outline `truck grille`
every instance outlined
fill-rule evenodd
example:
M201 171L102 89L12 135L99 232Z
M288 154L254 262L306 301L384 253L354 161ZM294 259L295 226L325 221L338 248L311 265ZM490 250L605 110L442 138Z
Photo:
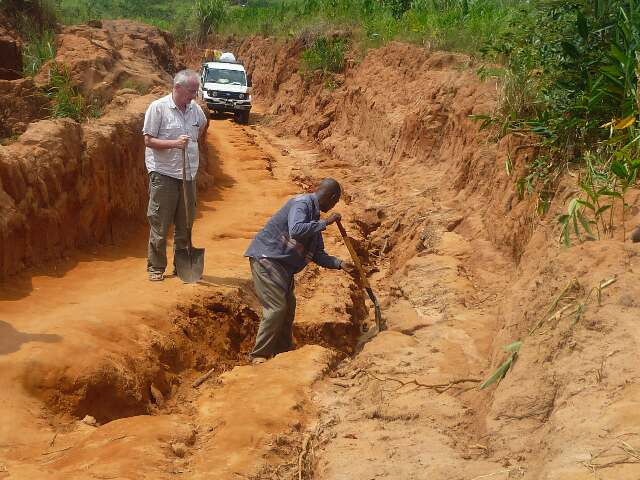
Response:
M209 95L215 98L235 99L236 100L245 99L245 94L234 92L225 92L209 90Z

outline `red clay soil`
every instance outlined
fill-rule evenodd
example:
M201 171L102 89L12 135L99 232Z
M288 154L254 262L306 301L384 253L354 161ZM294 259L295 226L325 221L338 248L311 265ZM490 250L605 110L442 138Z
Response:
M27 128L29 123L46 118L49 114L50 101L43 92L35 86L32 77L14 80L0 80L0 141L7 143L15 142L15 137L23 133Z
M92 22L88 25L67 26L56 36L57 46L55 62L66 66L70 74L72 84L87 97L102 104L107 104L118 90L124 88L134 89L143 94L155 86L166 85L176 71L176 64L173 54L173 39L168 33L155 27L128 20L105 20ZM45 85L49 82L49 64L45 64L36 78L36 84Z
M216 182L203 186L194 244L207 248L205 282L191 287L171 278L157 285L144 280L144 227L137 228L145 197L141 150L133 148L147 98L133 97L114 108L111 119L80 125L63 120L45 122L56 141L30 127L14 146L0 147L0 170L6 201L0 219L34 245L44 245L36 221L24 212L49 212L53 244L76 248L85 225L104 226L103 237L86 239L86 245L103 240L115 217L124 219L130 242L71 253L67 261L44 264L46 276L27 270L1 285L0 315L4 331L0 356L1 427L0 474L17 478L184 478L321 479L388 478L430 480L640 478L640 437L637 349L639 245L623 241L623 228L616 229L614 238L560 249L555 218L572 189L569 179L561 182L547 217L537 217L535 201L514 194L513 184L533 152L511 137L496 143L467 116L490 111L495 106L497 84L478 80L468 58L395 43L373 51L333 80L337 88L328 91L325 80L297 74L298 56L305 44L253 38L235 51L251 71L257 97L265 106L246 128L222 119L213 121L206 138L211 161L202 167ZM297 280L299 306L295 329L298 345L315 342L256 367L240 366L256 330L259 310L242 253L261 224L292 194L307 189L324 176L334 176L345 186L341 210L382 304L390 330L377 334L373 328L355 344L369 301L343 273L309 269ZM4 252L12 249L35 264L60 255L64 248L30 257L4 233L0 245L5 273L23 268ZM102 170L111 173L129 169L131 177L104 188L104 178L91 184L88 211L72 207L83 186ZM482 391L477 388L507 357L502 346L522 340L519 356L503 380ZM217 375L198 390L191 389L191 380L214 365ZM334 228L327 231L327 250L347 255ZM630 195L631 221L638 220L637 195ZM46 163L27 162L27 151L49 159ZM503 166L511 153L515 173L509 177ZM341 360L335 349L357 354Z
M0 25L0 80L13 80L21 78L23 66L21 44L15 31L6 25L2 25L4 22L3 20Z
M84 478L88 475L129 478L170 478L181 472L189 478L231 478L234 471L256 479L266 472L284 471L280 466L295 456L306 427L315 411L310 399L311 387L339 358L337 352L318 346L306 346L259 367L238 367L226 375L218 376L236 365L244 364L258 325L258 303L250 288L249 264L242 255L250 239L272 213L299 188L288 180L297 160L279 163L280 155L269 165L269 147L248 128L233 124L230 120L216 120L206 136L213 155L216 185L202 190L193 243L206 249L207 260L202 283L188 286L172 276L158 283L145 280L146 231L139 231L125 244L70 255L68 261L49 265L59 274L50 276L25 272L2 284L0 307L3 329L0 358L0 400L4 406L0 434L3 441L0 464L14 478ZM362 302L343 272L327 272L323 284L311 290L299 289L300 318L304 318L308 333L328 330L312 323L351 324L345 331L349 338L312 338L311 333L296 339L299 347L307 341L351 349L360 325L349 313L358 310L352 302ZM330 297L335 310L331 317L307 316L308 306L318 304ZM215 368L214 378L195 391L190 383L209 368ZM328 248L336 251L337 237L327 240Z
M73 81L90 98L104 103L101 117L81 124L69 119L35 121L43 117L42 94L37 91L30 79L0 82L0 114L10 125L5 135L23 134L0 150L0 279L48 260L59 259L72 249L125 238L134 227L146 224L147 174L142 159L144 146L140 131L145 110L151 101L166 92L174 66L170 35L156 28L128 21L104 21L103 25L66 27L58 38L57 61L68 67ZM201 153L203 167L199 180L200 187L206 188L213 180L207 169L207 152L204 146ZM144 91L155 85L166 85L147 97L140 97L137 90ZM46 84L50 65L46 64L39 74L40 82Z
M301 44L254 38L240 46L237 54L252 70L256 91L270 103L268 125L312 141L328 155L313 156L301 167L309 177L331 174L345 183L354 225L361 227L361 240L373 257L372 278L383 297L391 332L376 337L351 364L343 366L337 375L347 377L328 385L323 399L330 428L323 453L319 454L317 478L486 478L639 478L638 390L634 386L640 373L633 359L640 340L633 325L638 313L636 273L640 247L627 241L621 224L613 233L614 239L562 249L556 219L572 191L570 181L561 182L547 217L539 217L531 197L518 198L513 185L535 151L517 146L523 141L507 137L496 144L468 115L490 113L495 105L497 85L476 79L467 57L396 44L370 51L362 62L333 79L339 88L326 90L326 82L296 74ZM501 347L519 339L524 342L517 360L504 381L485 390L468 389L489 376L508 357ZM637 191L630 195L630 226L640 221ZM516 171L509 177L503 165L510 154ZM616 279L599 293L597 286Z

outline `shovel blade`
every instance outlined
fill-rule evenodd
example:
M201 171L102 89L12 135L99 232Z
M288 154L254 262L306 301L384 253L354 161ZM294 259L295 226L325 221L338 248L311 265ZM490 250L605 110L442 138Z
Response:
M200 280L202 277L204 265L204 248L196 248L193 247L189 248L179 249L175 251L175 265L178 277L185 283L194 283Z
M366 291L369 297L372 301L374 305L375 319L377 327L379 332L387 329L386 323L382 317L380 304L372 289L367 286Z

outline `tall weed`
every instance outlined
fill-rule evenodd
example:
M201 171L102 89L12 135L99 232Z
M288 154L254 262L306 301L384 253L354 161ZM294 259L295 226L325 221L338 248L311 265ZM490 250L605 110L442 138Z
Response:
M614 199L619 201L621 215L625 213L624 195L636 179L635 159L639 155L637 121L638 109L636 64L640 39L640 2L636 0L578 0L567 2L551 1L539 2L534 9L522 9L507 31L485 46L484 53L491 58L505 59L514 85L505 84L499 112L494 120L503 126L502 133L516 132L536 135L546 162L531 162L524 177L517 182L535 194L548 190L560 173L570 168L580 173L580 194L571 199L566 212L558 217L563 242L568 245L572 239L595 238L611 234L614 227Z
M319 70L325 73L339 73L343 71L345 67L345 52L347 45L346 39L330 39L322 37L315 40L312 46L304 51L301 58L303 70L310 71L315 71Z
M195 0L194 5L194 13L198 28L199 36L199 40L203 41L211 34L218 31L220 26L224 21L227 15L227 9L228 5L227 0Z
M99 106L95 102L91 103L80 93L72 86L69 70L65 65L57 63L52 63L50 67L50 78L47 90L47 94L52 101L51 112L51 117L62 117L71 118L79 122L84 120L89 117L97 117L101 114Z
M27 36L27 41L22 51L23 59L23 70L25 75L32 76L38 73L43 64L55 57L56 52L55 35L53 31L46 30L41 33L31 31Z

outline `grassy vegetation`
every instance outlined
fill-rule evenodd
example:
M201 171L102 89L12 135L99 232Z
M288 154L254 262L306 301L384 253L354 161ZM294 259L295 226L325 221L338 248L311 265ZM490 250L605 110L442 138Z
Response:
M23 63L23 74L30 76L35 75L42 65L47 61L55 57L55 35L54 30L59 17L53 0L0 0L0 13L3 25L11 27L21 34L25 41L22 47Z
M326 74L343 71L348 50L363 51L395 39L433 48L467 52L491 66L479 69L480 76L499 76L502 87L499 108L480 117L485 126L493 126L501 135L512 133L531 136L538 151L520 178L513 179L519 195L536 195L541 216L547 213L560 179L567 170L578 177L576 195L568 200L567 209L559 218L562 242L611 236L618 218L624 219L626 209L625 194L635 183L640 166L636 57L640 40L640 0L247 0L246 5L226 0L196 0L194 4L186 4L177 0L131 1L94 0L56 0L60 17L67 23L82 22L92 18L133 18L171 30L178 38L202 41L212 33L248 35L258 34L301 39L307 47L300 58L303 71L319 70L328 78ZM46 35L41 35L42 41L32 43L27 69L32 70L51 54ZM506 166L508 173L513 174L513 164L510 158ZM0 6L13 3L17 0L0 0ZM46 1L32 0L25 3L34 4Z
M567 211L558 217L561 228L561 239L567 246L574 240L603 238L613 235L616 219L626 217L625 194L635 182L640 164L638 142L640 131L637 125L638 108L637 87L637 54L640 43L640 3L636 0L583 0L561 2L555 1L538 2L537 9L520 12L510 30L486 45L485 52L504 59L506 73L514 79L511 91L506 81L501 109L486 124L493 122L499 124L503 133L534 134L540 153L528 166L526 173L515 182L520 194L532 194L538 197L541 213L545 213L554 195L557 181L563 172L571 171L578 176L578 193L568 201Z
M0 0L0 14L3 18L3 24L9 25L23 33L36 32L52 29L55 25L58 19L57 9L54 0Z
M203 43L210 34L218 32L220 27L226 19L228 7L228 0L195 0L194 5L194 14L198 30L198 40Z
M54 62L50 67L50 80L47 89L47 94L52 101L51 114L52 117L60 117L71 118L77 121L82 121L91 117L99 117L101 113L99 106L95 103L88 102L86 98L72 86L69 72L66 66Z
M56 51L55 36L54 32L50 30L45 30L41 32L31 31L27 34L27 40L22 50L23 62L23 71L26 76L33 76L38 72L44 63L54 58Z
M74 24L85 23L90 20L99 19L110 19L127 18L141 21L169 30L178 26L180 17L188 12L189 8L184 3L177 0L146 1L142 0L115 1L111 0L57 0L58 9L60 20L65 24Z
M184 40L217 31L217 26L224 17L218 18L217 13L226 11L228 5L226 0L197 0L193 3L187 3L177 0L158 0L154 1L138 0L117 1L109 0L57 0L59 18L63 24L78 24L97 19L118 19L125 18L144 22L172 32L178 40Z
M330 30L342 29L356 32L359 40L373 46L395 39L431 45L437 48L476 52L488 41L506 30L510 19L524 3L520 1L506 0L479 0L473 1L455 0L295 0L250 0L246 7L235 6L230 9L229 20L222 28L223 32L243 35L259 33L283 36L297 36L309 29Z
M319 70L325 73L338 73L343 71L345 66L345 51L348 45L346 40L340 38L336 39L329 39L321 37L316 39L310 47L304 51L301 58L303 70L312 71Z

